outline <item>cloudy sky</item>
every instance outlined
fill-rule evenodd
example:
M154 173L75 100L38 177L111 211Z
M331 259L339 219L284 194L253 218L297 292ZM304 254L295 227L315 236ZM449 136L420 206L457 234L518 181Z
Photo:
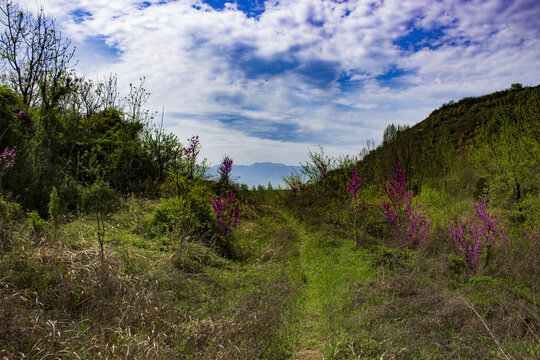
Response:
M76 44L77 72L95 81L111 73L118 74L121 91L125 94L129 83L146 76L146 89L152 94L147 107L159 111L165 107L165 126L184 140L194 134L201 135L202 155L215 165L227 153L239 164L268 161L295 165L306 158L307 150L323 146L329 154L358 154L367 139L381 140L384 128L391 123L414 124L422 120L434 109L451 100L480 95L507 88L514 82L537 86L540 82L540 2L536 0L439 0L375 0L266 0L164 0L137 1L125 0L25 0L20 3L32 11L41 3L47 13L56 18L58 28Z

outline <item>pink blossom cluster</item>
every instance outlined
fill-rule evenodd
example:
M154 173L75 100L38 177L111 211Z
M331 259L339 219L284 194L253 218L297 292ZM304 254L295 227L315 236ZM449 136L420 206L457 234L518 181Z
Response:
M329 159L326 161L322 160L316 161L315 160L315 164L320 174L323 179L326 177L329 165L331 160Z
M294 180L288 184L293 193L296 193L297 191L310 189L311 187L311 185L303 182L300 180Z
M485 240L495 246L497 239L505 245L507 245L509 239L506 233L505 226L500 220L500 218L495 216L486 210L487 201L485 198L477 204L473 203L474 210L474 214L480 222L482 230L485 235Z
M200 143L199 136L192 136L188 141L190 142L189 143L188 147L183 148L183 153L184 155L190 162L195 163L200 151Z
M381 182L382 186L388 197L389 201L383 200L381 209L385 216L392 226L400 243L408 243L413 249L421 245L430 232L430 227L431 223L428 217L427 211L421 212L422 204L418 203L414 205L413 200L414 192L408 190L405 178L405 173L399 162L394 171L393 178L388 184Z
M3 153L0 153L0 166L2 169L4 171L12 167L13 167L15 157L16 157L15 149L8 149L6 146Z
M450 227L450 239L454 240L460 250L467 269L472 273L475 272L482 254L484 246L483 239L485 235L478 221L474 221L467 219L459 222L458 226L454 227Z
M524 231L523 235L524 235L526 239L528 239L536 244L540 246L540 227L536 227L535 229L527 230L529 231Z
M4 174L8 169L13 167L14 163L14 160L16 156L15 151L15 149L8 149L6 146L3 153L0 153L0 187L1 189L2 179Z
M222 163L219 168L218 170L222 180L224 181L228 181L229 177L229 173L230 173L232 169L233 161L229 156L225 156L222 161Z
M240 209L233 207L233 203L235 199L235 194L229 194L225 197L221 196L218 198L212 196L212 205L214 212L216 216L216 225L220 232L226 236L229 236L234 228L238 225L239 221Z
M508 238L504 225L499 218L495 216L486 210L487 201L484 199L477 204L472 202L474 210L474 219L469 219L461 220L456 227L449 226L449 236L457 245L461 252L467 268L470 272L474 273L477 267L485 246L492 246L496 245L497 241L507 246Z
M358 199L359 195L360 186L366 181L366 179L359 177L358 174L357 170L354 166L351 171L351 177L349 181L348 186L345 190L346 190L354 201ZM360 209L361 204L355 204L355 212L358 213Z
M195 168L196 161L200 151L200 143L199 136L192 136L189 140L189 145L181 150L187 161L187 170L189 175L192 176Z

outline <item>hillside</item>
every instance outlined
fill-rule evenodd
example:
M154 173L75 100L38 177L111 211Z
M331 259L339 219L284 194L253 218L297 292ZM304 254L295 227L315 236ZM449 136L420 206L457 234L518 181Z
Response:
M196 135L182 145L177 138L114 108L97 109L94 114L78 115L60 106L24 106L18 93L3 86L0 99L0 120L4 126L0 179L0 357L8 359L33 358L100 359L490 359L537 359L540 355L540 298L536 287L540 278L540 185L539 88L514 89L443 106L413 128L387 127L380 147L363 151L363 158L355 164L310 151L305 167L307 182L291 179L291 190L251 189L235 184L235 177L253 168L267 176L287 167L275 163L233 168L226 178L211 182L198 158L201 145Z
M464 159L485 145L490 136L498 133L504 124L493 121L494 117L499 116L503 113L528 112L530 115L523 116L520 125L514 115L510 122L528 129L537 127L538 118L535 114L539 111L537 99L540 95L540 86L522 88L517 85L510 89L474 98L468 98L442 105L439 109L433 111L427 118L412 126L390 125L385 131L381 145L372 151L365 151L360 166L364 175L372 182L390 175L395 164L402 163L406 170L409 184L418 191L426 182L445 182L448 186L450 168L465 164L459 159ZM533 138L538 139L538 134L531 129ZM475 184L467 184L470 190ZM477 170L473 167L472 172L477 174Z

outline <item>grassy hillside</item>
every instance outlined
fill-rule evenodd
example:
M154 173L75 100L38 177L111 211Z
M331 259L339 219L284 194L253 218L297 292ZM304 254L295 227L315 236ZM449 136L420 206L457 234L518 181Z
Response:
M0 355L7 359L28 358L249 359L536 359L540 354L540 314L538 289L540 264L538 139L538 87L505 91L444 106L412 128L387 130L383 144L367 153L356 165L341 158L341 169L323 155L311 153L305 167L312 179L289 190L249 190L228 183L226 176L216 183L205 179L205 167L189 154L197 153L198 139L192 138L173 165L154 178L155 190L126 195L123 182L106 182L109 167L86 183L74 177L77 185L47 192L44 208L32 208L25 198L17 198L10 172L27 175L26 162L3 163L7 182L0 201ZM112 136L111 128L125 120L103 112L105 138ZM404 159L411 161L401 166L401 177L395 166ZM20 121L37 121L33 116L23 114ZM97 143L106 144L98 133L94 134ZM13 132L14 144L21 134Z

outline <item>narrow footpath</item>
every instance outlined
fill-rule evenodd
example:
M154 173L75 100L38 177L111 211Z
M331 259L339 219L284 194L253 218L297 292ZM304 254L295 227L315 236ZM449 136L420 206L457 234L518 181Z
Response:
M295 256L291 256L288 262L288 269L291 279L297 282L300 290L296 301L298 321L296 321L298 342L295 359L302 359L306 360L330 358L344 346L348 346L346 332L344 328L344 310L354 299L353 285L359 281L372 279L377 275L368 256L363 249L356 249L353 239L345 239L332 235L326 234L306 224L301 223L294 215L286 211L282 211L287 226L294 231L296 238Z

